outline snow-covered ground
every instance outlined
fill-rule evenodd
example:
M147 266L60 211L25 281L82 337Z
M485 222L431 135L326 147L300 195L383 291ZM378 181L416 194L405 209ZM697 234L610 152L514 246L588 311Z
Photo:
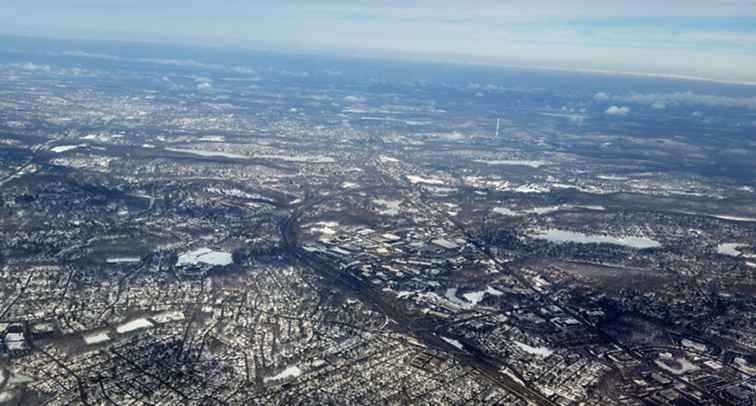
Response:
M142 329L149 328L153 327L153 323L144 318L139 318L126 323L116 328L117 334L123 334L134 331Z
M681 340L681 344L685 347L689 348L702 352L706 351L706 345L686 339Z
M379 157L379 161L383 163L396 163L400 162L398 159L388 156L383 155Z
M529 214L542 215L564 210L575 209L581 209L597 211L604 211L606 207L595 205L560 205L556 206L535 207L521 210L513 210L508 208L500 207L494 208L492 212L499 214L512 217L521 216Z
M239 154L232 153L221 151L214 151L200 150L180 148L165 148L165 150L173 152L187 153L205 157L223 157L239 159L244 159L249 158L248 156Z
M374 204L383 208L379 213L383 215L394 216L398 215L400 210L400 206L403 200L394 200L378 199L374 199L373 202Z
M161 313L150 318L154 321L159 324L167 323L173 321L180 321L185 319L185 315L182 311L176 310L177 311L172 311Z
M540 356L545 358L553 354L553 350L546 347L535 347L516 341L513 343L523 351L529 354L534 355Z
M112 257L114 258L110 258L106 259L106 263L111 264L132 263L136 263L141 261L141 258L137 257Z
M448 338L443 336L440 337L440 338L451 345L460 350L464 350L464 347L462 343L455 339Z
M465 299L463 300L457 296L458 288L450 288L446 290L444 298L456 305L466 309L470 309L475 306L476 306L484 299L486 295L499 296L503 294L503 293L489 286L484 290L465 293L461 296Z
M699 367L692 363L688 360L684 358L672 358L670 354L663 354L659 359L655 361L655 364L661 368L666 370L676 375L682 375L686 373L696 371L700 369Z
M735 243L722 243L717 246L717 253L730 256L737 257L741 256L743 254L737 248L747 247L747 244Z
M93 345L98 344L112 340L111 339L111 337L105 332L99 332L101 333L97 333L90 335L84 336L83 338L84 340L87 345Z
M227 252L219 251L215 251L209 248L201 248L196 250L181 254L178 258L177 266L181 266L190 264L195 265L201 263L211 265L217 265L221 266L233 263L232 254Z
M476 292L470 292L463 294L463 297L474 306L481 302L485 296L486 292L484 291L478 291Z
M333 235L337 234L337 230L339 226L339 222L327 221L323 221L312 224L314 227L310 228L312 232L321 234L326 235Z
M303 163L322 164L329 163L333 163L337 162L332 158L327 156L316 155L314 156L300 155L292 156L286 155L260 155L254 157L256 158L263 159L280 160L288 162Z
M410 183L414 184L423 183L421 184L439 185L443 185L446 183L445 182L439 179L429 178L425 178L420 176L412 175L408 175L406 176Z
M458 289L456 288L448 288L445 293L445 299L446 299L453 304L459 307L466 308L470 308L473 306L469 303L464 301L457 297L457 293Z
M748 217L735 216L723 215L713 215L710 217L714 217L720 219L733 221L740 222L756 222L756 218Z
M62 153L73 150L79 148L79 145L60 145L62 146L57 146L50 149L53 152L58 153Z
M502 207L497 207L491 210L493 211L491 212L505 216L512 217L517 217L522 215L520 212L514 211L508 208Z
M296 366L292 366L287 368L280 373L276 375L269 377L264 378L264 382L276 381L293 377L298 377L302 374L302 370Z

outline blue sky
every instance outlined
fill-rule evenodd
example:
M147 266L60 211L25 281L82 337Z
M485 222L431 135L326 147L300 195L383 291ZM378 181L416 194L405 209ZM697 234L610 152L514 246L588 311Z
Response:
M460 1L438 0L324 0L320 1L264 0L3 0L0 4L0 33L23 35L177 42L314 52L346 53L359 55L567 69L580 69L698 77L737 82L756 82L756 0L636 0L632 1L592 0L472 0Z

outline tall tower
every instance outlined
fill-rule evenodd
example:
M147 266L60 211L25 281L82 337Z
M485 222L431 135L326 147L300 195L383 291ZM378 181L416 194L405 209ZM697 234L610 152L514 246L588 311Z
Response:
M496 127L496 138L499 138L500 130L500 118L497 118Z

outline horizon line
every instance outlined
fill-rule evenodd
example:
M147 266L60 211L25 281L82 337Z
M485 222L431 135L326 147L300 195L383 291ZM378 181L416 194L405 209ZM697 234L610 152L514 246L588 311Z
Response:
M622 76L681 81L703 82L748 87L756 87L756 81L723 79L710 77L659 72L642 72L583 67L565 67L536 64L516 64L478 61L474 62L455 59L447 59L439 57L427 57L407 55L397 56L374 54L347 54L349 50L341 50L334 48L322 48L309 50L298 47L275 48L267 46L253 46L207 43L199 41L195 42L185 42L181 40L93 38L62 36L56 37L0 32L0 37L12 37L36 40L67 41L118 42L137 45L156 45L207 48L235 51L266 52L297 56L323 56L338 57L350 59L375 59L396 62L409 62L498 68L539 71L563 72L583 74L592 74L610 76ZM78 55L78 57L96 58L96 55ZM66 50L63 52L73 52L78 50ZM118 55L109 55L115 57L124 58Z

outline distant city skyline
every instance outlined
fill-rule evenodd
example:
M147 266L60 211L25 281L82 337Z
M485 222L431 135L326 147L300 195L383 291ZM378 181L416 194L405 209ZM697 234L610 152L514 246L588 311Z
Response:
M482 0L474 2L428 1L354 1L332 0L304 3L289 1L226 1L222 3L199 0L148 2L144 0L73 0L64 2L8 0L0 5L0 34L77 38L153 41L292 51L322 52L354 55L560 69L631 73L705 79L756 84L756 2L737 0L703 1L583 1L578 4L548 0L535 2Z

